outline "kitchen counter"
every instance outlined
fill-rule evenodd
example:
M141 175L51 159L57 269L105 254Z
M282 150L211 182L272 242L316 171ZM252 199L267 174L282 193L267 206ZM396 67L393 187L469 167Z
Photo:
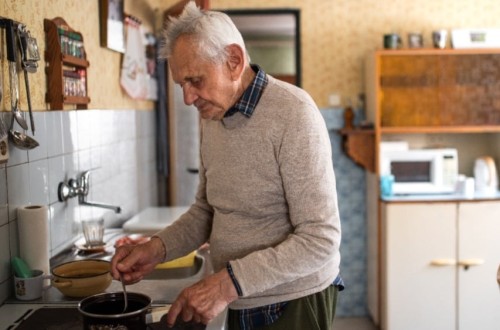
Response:
M161 230L171 224L190 208L187 206L175 206L173 207L153 207L147 208L140 212L129 220L123 225L123 230L126 232L148 234L146 235L151 235Z
M417 194L399 195L395 195L388 197L381 197L382 202L444 202L448 201L453 202L475 202L479 201L500 200L500 192L497 191L495 194L475 194L469 197L462 194Z
M182 290L182 289L195 283L213 272L208 250L199 250L196 256L202 262L199 270L193 275L183 278L157 279L145 279L135 284L127 286L128 292L139 292L148 295L152 300L152 305L160 305L171 304ZM56 307L60 306L76 308L82 298L73 298L64 296L58 289L51 287L46 290L41 298L33 301L21 301L14 298L8 300L0 308L0 329L15 329L15 327L8 328L18 319L29 310L35 310L44 307ZM107 249L103 252L88 254L80 254L76 248L72 247L51 259L51 266L57 265L67 261L94 258L106 260L110 260L114 252L113 244L115 240L128 234L119 229L106 229L105 236L105 241L109 243ZM220 330L225 329L226 311L215 319L207 326L206 330ZM121 282L113 280L106 292L122 292Z

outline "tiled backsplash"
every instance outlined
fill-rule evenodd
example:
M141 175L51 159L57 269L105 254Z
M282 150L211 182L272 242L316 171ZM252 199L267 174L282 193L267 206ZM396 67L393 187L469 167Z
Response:
M75 241L81 234L80 220L86 218L105 217L108 228L129 218L144 208L153 205L157 205L157 186L155 146L155 117L153 111L111 110L80 110L68 111L35 112L35 138L41 146L28 151L9 146L10 157L7 163L0 166L0 305L12 292L12 273L10 265L10 258L18 255L18 243L16 211L17 207L29 204L47 205L49 209L50 239L50 251L53 256ZM59 183L76 177L85 170L91 170L88 200L120 206L122 210L122 214L115 214L110 210L78 205L78 198L73 198L65 202L59 202L57 192Z
M333 164L335 172L340 216L342 229L341 256L341 262L340 271L346 285L346 289L339 293L336 314L340 317L364 316L368 315L366 304L366 270L366 258L367 254L366 235L366 192L365 171L357 165L344 153L342 145L342 138L338 132L344 125L343 109L326 109L321 111L329 130L333 156ZM363 118L361 110L355 110L355 124Z

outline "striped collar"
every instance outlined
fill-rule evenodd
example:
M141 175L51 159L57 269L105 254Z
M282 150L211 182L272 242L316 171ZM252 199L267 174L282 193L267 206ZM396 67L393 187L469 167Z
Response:
M264 89L268 83L268 79L266 73L257 65L252 64L251 67L256 73L256 75L254 79L244 92L240 99L225 113L224 117L228 117L231 116L237 112L240 112L249 118L253 113L262 94Z

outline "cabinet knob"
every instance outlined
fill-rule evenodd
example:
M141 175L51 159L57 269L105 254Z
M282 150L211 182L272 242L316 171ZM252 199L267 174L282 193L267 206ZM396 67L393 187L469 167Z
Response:
M455 266L457 263L458 262L454 259L440 258L442 259L433 259L430 264L433 266Z

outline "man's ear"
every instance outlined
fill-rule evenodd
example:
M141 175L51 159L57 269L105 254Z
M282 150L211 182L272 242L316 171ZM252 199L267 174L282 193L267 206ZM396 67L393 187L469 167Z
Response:
M231 77L235 80L240 78L244 70L245 62L244 60L245 56L243 50L239 45L235 44L231 44L226 47L227 53L228 51L227 65L231 73Z

